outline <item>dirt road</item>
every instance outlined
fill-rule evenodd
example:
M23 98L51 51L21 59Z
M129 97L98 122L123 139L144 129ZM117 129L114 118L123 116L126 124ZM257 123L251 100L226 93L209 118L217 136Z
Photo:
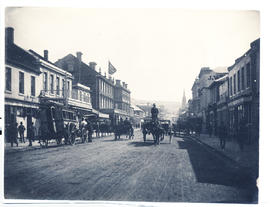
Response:
M159 146L154 146L150 136L147 142L143 142L141 131L137 131L133 140L123 139L115 142L112 137L94 139L93 143L79 144L72 146L53 146L46 149L27 150L18 152L5 153L5 198L12 199L87 200L142 201L176 202L251 202L254 198L254 192L249 179L242 171L231 163L217 156L199 144L187 138L174 138L171 145L167 136Z

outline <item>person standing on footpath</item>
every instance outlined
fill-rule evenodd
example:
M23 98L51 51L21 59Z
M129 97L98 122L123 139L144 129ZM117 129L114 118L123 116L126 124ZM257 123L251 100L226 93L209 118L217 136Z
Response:
M18 128L20 138L21 144L22 142L25 143L24 134L25 128L22 122L20 122L20 124Z
M29 130L29 146L32 146L32 141L34 140L35 134L35 130L34 123L32 122L28 130Z
M18 140L17 142L18 134L18 123L16 122L14 123L12 123L10 127L10 133L9 133L10 135L11 147L13 147L13 143L17 143L16 144L18 148Z
M91 121L87 120L87 124L86 127L88 131L88 142L92 142L92 138L93 128Z
M220 146L222 150L225 150L226 141L227 133L227 129L224 123L225 122L221 122L220 126L219 127L218 133L220 141Z

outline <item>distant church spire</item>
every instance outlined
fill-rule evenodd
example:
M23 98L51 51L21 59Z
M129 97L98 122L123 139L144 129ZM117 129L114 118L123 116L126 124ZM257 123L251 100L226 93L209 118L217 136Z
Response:
M181 109L184 110L186 107L186 101L185 90L183 90L183 94L182 101Z

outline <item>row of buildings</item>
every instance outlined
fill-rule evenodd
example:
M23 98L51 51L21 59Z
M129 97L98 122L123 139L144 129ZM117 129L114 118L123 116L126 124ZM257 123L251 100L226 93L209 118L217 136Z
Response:
M260 38L250 44L250 49L240 57L236 59L234 64L222 71L216 71L207 67L201 68L199 75L195 80L192 89L192 99L188 101L188 109L186 112L185 116L198 117L202 119L202 132L211 132L217 136L218 128L221 124L226 126L231 137L237 136L240 122L244 123L248 131L248 141L257 140L259 136L259 103L260 69Z
M131 92L128 88L128 84L119 80L114 80L111 76L107 77L106 74L102 75L101 70L97 71L95 62L91 62L86 65L82 60L82 52L77 52L76 56L69 54L54 63L49 60L49 53L45 49L43 56L32 50L25 50L14 43L14 29L10 27L6 28L5 67L5 127L15 122L19 123L22 122L27 128L32 122L38 126L39 107L41 102L46 100L61 101L65 102L69 107L74 108L80 117L89 114L95 114L98 118L110 120L112 124L117 124L119 120L127 118L132 120L134 125L138 125L144 114L143 110L131 104L130 97Z

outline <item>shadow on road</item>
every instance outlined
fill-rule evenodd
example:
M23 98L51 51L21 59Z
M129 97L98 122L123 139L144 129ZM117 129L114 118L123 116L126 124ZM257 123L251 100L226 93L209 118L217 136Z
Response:
M228 164L224 158L224 160L207 150L199 144L194 141L184 137L183 141L178 141L179 149L185 149L188 151L189 157L195 173L198 182L204 183L208 183L221 185L230 186L243 188L250 189L251 193L256 188L255 179L250 176L244 169L240 168L232 167L234 166Z
M144 141L137 142L139 141L135 142L130 142L129 145L133 145L135 147L144 147L154 145L154 143L155 142L151 141L142 142Z

